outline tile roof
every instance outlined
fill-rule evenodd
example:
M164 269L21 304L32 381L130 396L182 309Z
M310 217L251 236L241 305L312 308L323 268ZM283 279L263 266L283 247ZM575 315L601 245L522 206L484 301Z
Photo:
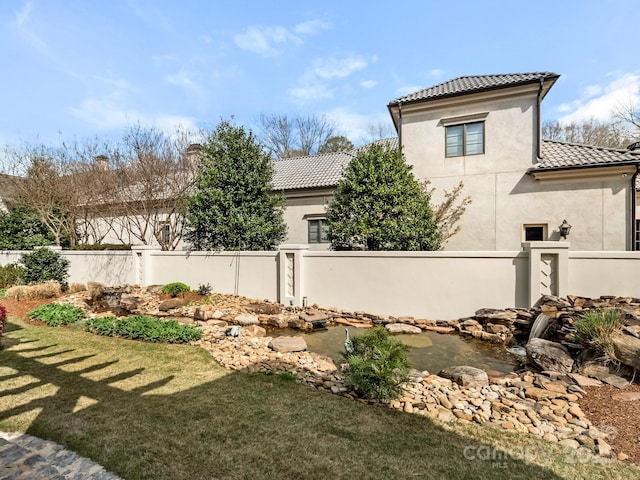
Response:
M398 139L394 137L375 141L362 147L349 151L282 159L274 161L274 169L273 190L292 190L312 188L335 187L341 178L343 170L356 155L361 150L373 144L379 144L386 145L391 148L396 148L398 144Z
M467 76L458 77L436 85L395 99L390 102L389 106L420 101L461 95L483 91L510 87L532 83L536 83L542 80L550 79L555 80L560 76L552 72L532 72L530 73L500 74Z
M577 168L603 166L634 163L640 165L640 150L631 151L627 150L606 148L548 140L543 140L541 146L542 160L528 170L530 171L554 170L568 168Z
M278 191L311 188L331 187L336 185L341 178L343 169L355 155L351 152L338 152L332 153L282 159L274 161L273 189Z

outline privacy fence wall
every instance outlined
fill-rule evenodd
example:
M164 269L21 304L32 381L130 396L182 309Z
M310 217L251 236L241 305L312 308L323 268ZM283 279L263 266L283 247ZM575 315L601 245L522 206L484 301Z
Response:
M528 242L522 244L522 251L512 252L351 252L311 251L304 245L285 245L273 252L164 252L148 247L135 247L131 252L113 251L62 251L62 255L71 261L70 282L98 281L107 284L137 284L145 286L180 281L196 288L201 284L210 284L215 292L242 295L297 306L312 305L396 316L409 315L418 318L445 319L459 318L471 315L479 308L528 307L534 305L544 293L565 296L569 294L592 297L607 295L640 297L640 252L571 252L569 242ZM0 252L0 265L18 261L21 252Z

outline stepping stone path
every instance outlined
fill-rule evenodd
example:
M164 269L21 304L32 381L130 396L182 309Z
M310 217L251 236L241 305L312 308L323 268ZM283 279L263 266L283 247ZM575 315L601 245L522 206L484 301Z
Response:
M89 459L80 456L74 452L67 450L59 444L25 434L0 432L0 478L9 480L121 480L118 476L105 470L103 467Z

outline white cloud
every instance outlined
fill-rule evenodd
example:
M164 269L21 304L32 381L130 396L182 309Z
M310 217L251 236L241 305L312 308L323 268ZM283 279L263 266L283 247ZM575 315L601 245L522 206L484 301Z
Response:
M372 88L378 85L378 82L373 80L365 80L360 82L360 86L363 88L367 89Z
M167 83L183 87L186 90L199 90L199 88L195 82L191 78L187 72L183 70L171 75L168 75L165 79Z
M279 26L271 27L265 27L253 26L248 28L245 32L234 36L234 42L238 47L266 57L278 56L279 52L275 46L290 43L299 44L303 43L300 37L292 33L284 27Z
M32 1L27 1L24 5L22 9L16 13L15 17L17 26L21 28L28 19L31 13L33 6Z
M292 96L297 103L305 103L318 100L334 98L334 91L330 89L325 85L321 83L315 83L313 84L306 84L295 87L289 90L290 95Z
M297 86L290 89L289 93L297 103L306 103L312 101L323 99L332 98L336 89L330 87L331 81L337 79L343 79L351 75L355 72L363 69L367 67L369 61L363 57L358 55L349 54L338 57L336 56L315 59L311 65L299 79Z
M155 126L169 133L174 133L177 127L182 127L189 130L196 130L197 126L194 118L161 113L142 113L135 110L128 110L122 107L120 95L116 93L106 97L95 99L86 99L78 106L70 109L71 113L75 116L98 128L105 130L122 129L134 123L139 123L145 126Z
M234 43L240 48L267 57L276 57L280 52L279 47L283 47L288 44L300 45L304 42L302 37L315 34L322 30L330 29L332 24L319 20L312 20L300 23L289 28L282 26L252 26L247 28L244 32L233 35Z
M445 73L445 71L441 69L435 68L436 69L432 69L427 72L428 77L433 78L441 78Z
M568 123L591 119L605 122L610 120L614 111L622 105L632 102L640 102L640 73L618 73L612 74L615 78L605 86L594 85L584 88L581 98L559 105L558 112L571 112L558 119L563 123Z
M292 30L296 33L302 35L308 35L315 34L322 30L330 29L332 26L330 23L319 20L311 20L306 22L300 23L294 26Z
M359 70L364 69L367 65L367 61L360 56L349 55L341 58L335 57L322 58L314 60L311 71L310 73L322 79L344 78Z

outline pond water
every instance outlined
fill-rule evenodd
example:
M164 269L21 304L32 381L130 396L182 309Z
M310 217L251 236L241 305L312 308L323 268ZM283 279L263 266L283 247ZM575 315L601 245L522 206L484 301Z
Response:
M495 374L508 373L515 370L519 365L516 357L507 352L503 345L492 344L474 339L465 338L455 334L446 335L428 331L420 334L408 335L410 334L393 335L398 339L410 347L409 358L414 368L436 374L446 367L458 365L467 365L485 370L489 374ZM269 332L271 336L287 335L304 337L309 351L328 356L338 363L343 363L340 353L344 351L344 343L346 336L345 327L331 327L327 329L308 332L288 329ZM351 339L365 330L347 326Z

